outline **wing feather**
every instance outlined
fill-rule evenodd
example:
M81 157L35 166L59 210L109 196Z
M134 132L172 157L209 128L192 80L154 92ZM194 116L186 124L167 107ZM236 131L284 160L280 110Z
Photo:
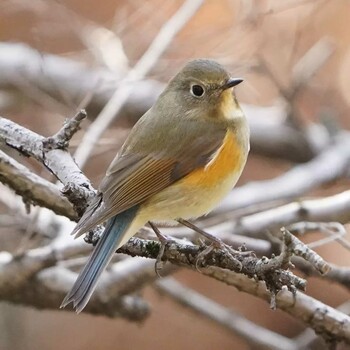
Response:
M185 176L195 169L205 166L222 144L226 130L217 128L212 130L208 129L200 130L200 133L186 130L175 147L145 154L143 148L131 147L125 147L119 155L112 162L99 188L99 192L86 211L73 232L78 236L115 215L143 202L151 196L159 192Z

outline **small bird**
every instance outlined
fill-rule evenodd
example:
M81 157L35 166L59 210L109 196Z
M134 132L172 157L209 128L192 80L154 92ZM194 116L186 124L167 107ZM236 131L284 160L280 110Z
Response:
M97 284L99 278L117 249L124 244L143 226L149 221L167 223L182 219L196 218L210 212L234 186L241 174L247 159L249 148L249 128L245 117L233 92L233 88L244 80L237 78L232 78L222 66L214 61L205 59L197 59L186 64L168 84L153 106L146 112L134 126L123 146L110 165L99 187L97 195L92 201L72 233L77 237L92 229L97 225L106 222L105 228L93 252L61 306L64 307L72 301L76 312L81 312L88 302Z

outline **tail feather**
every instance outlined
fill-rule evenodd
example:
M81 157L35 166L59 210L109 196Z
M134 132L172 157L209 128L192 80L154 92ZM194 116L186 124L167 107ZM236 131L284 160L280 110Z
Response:
M133 207L117 215L109 220L103 233L87 263L79 275L71 290L62 302L61 307L62 308L72 302L77 313L81 312L88 302L92 294L96 287L99 278L111 259L114 253L135 216L137 211L137 207Z
M75 235L75 238L79 237L79 236L95 227L97 225L106 221L99 214L99 210L101 209L102 199L101 194L97 194L91 201L85 211L83 215L71 233L71 235Z

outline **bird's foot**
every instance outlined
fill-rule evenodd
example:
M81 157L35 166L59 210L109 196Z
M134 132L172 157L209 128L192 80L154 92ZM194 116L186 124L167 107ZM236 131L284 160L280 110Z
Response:
M256 254L252 251L247 251L244 245L238 249L240 250L236 250L224 242L219 238L199 228L190 222L183 219L179 219L178 222L188 227L202 235L212 243L205 248L202 252L198 254L195 265L197 270L199 270L199 266L203 263L208 255L214 250L221 250L229 256L231 261L234 265L235 269L241 270L242 264L238 258L237 260L237 256L252 256Z
M234 249L230 246L220 240L219 238L215 237L215 238L210 245L206 246L206 248L201 252L198 255L195 262L196 269L199 271L200 266L204 265L205 261L212 251L217 251L217 250L222 252L230 258L230 262L233 266L233 269L240 272L242 268L242 264L238 257L254 256L255 254L253 251L237 250Z
M166 246L170 243L175 242L172 238L161 233L159 229L151 222L149 222L149 224L153 230L157 237L160 242L160 247L158 255L156 259L155 266L155 272L159 278L161 276L159 272L163 269L165 263L162 259L165 251Z

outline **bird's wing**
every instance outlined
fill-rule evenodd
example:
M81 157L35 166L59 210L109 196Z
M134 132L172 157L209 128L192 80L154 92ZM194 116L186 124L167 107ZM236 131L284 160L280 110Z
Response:
M99 188L99 193L90 205L80 220L72 234L79 235L91 229L95 226L106 221L107 219L143 202L147 199L185 176L196 169L205 166L222 144L226 130L220 129L209 130L202 133L194 133L193 137L189 137L188 132L184 133L183 138L179 137L178 143L171 151L165 148L149 154L145 154L141 152L133 153L132 149L127 151L116 157L110 166L104 179L103 179Z

